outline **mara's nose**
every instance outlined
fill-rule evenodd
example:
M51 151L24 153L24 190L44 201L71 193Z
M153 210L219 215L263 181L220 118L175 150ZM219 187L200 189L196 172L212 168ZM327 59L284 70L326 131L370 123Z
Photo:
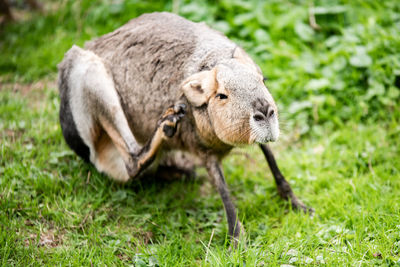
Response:
M258 122L260 121L264 121L269 119L273 117L275 113L274 109L271 105L267 104L266 104L257 110L253 116L254 120Z

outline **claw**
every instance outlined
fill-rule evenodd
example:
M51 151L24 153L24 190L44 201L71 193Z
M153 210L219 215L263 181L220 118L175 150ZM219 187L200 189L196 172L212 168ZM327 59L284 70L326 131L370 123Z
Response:
M158 124L158 125L162 127L162 131L164 132L165 136L169 138L173 137L176 132L178 123L179 123L180 119L184 117L186 112L186 106L185 104L180 102L169 108L167 110L163 115L161 119Z
M293 207L298 210L300 210L307 214L312 218L314 217L315 211L313 208L309 207L308 208L305 204L295 197L294 196L291 200L292 204L292 208Z
M170 138L174 135L176 131L175 127L167 125L164 125L163 127L163 131L166 136Z
M174 105L174 110L175 114L179 116L180 118L184 116L186 112L186 104L182 103L178 103Z

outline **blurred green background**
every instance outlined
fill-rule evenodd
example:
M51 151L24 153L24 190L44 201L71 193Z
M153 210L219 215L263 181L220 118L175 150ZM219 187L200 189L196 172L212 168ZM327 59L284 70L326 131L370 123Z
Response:
M376 1L286 1L252 1L232 0L210 1L115 1L43 1L44 9L42 13L25 10L24 1L12 1L16 20L0 27L0 223L0 261L3 265L32 263L40 265L67 262L73 265L114 264L144 266L215 265L242 266L293 264L338 265L399 265L400 241L399 207L400 173L400 4L398 0ZM278 104L283 138L272 148L278 152L278 161L298 195L318 211L313 221L304 215L293 212L285 213L285 204L277 198L272 179L257 148L239 149L224 162L227 178L249 238L248 246L229 253L225 244L226 226L222 207L216 192L208 188L205 180L126 186L115 184L78 159L67 147L62 139L57 117L59 102L55 83L57 67L65 52L74 44L81 46L90 39L112 31L140 14L155 11L170 11L194 21L204 21L211 27L222 32L246 50L259 65L268 79L266 84Z

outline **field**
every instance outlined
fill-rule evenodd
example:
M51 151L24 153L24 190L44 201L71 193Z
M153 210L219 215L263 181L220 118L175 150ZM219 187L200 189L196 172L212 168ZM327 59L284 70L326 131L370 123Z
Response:
M397 0L379 1L253 1L228 0L215 1L111 1L45 1L45 10L42 14L25 10L21 1L17 1L18 20L0 28L0 264L4 266L51 266L55 265L90 266L279 266L284 264L334 266L400 266L400 5ZM85 41L113 30L142 13L162 10L174 12L194 21L202 21L223 32L249 52L268 78L266 83L279 107L282 133L279 141L271 145L283 173L300 199L317 211L314 217L294 211L286 202L280 199L266 161L257 146L237 148L223 163L227 181L247 236L237 249L230 250L224 210L219 195L208 180L203 169L198 170L198 178L167 181L156 178L122 185L113 182L77 157L67 146L62 136L58 120L59 98L56 82L57 64L72 44L83 45Z

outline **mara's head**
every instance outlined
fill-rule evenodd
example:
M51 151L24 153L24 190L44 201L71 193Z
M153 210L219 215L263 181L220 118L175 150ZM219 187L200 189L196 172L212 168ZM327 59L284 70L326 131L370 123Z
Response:
M207 71L203 71L193 75L185 81L182 88L185 96L193 107L193 114L198 128L202 135L207 135L214 134L218 139L227 144L232 145L259 143L263 143L277 140L279 136L279 127L277 107L270 93L264 84L263 77L257 66L253 63L233 58L219 64L212 69Z

